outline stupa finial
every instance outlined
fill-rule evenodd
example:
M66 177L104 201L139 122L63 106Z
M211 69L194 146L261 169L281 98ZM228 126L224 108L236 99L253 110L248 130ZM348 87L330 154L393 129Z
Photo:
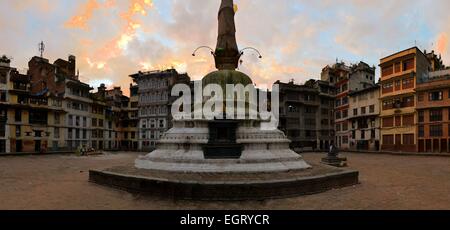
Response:
M222 0L219 11L218 16L218 37L217 44L215 52L215 58L216 68L220 70L228 69L229 70L234 70L238 68L238 63L240 58L241 52L239 52L238 46L236 40L236 30L234 18L235 14L235 9L234 5L233 0Z

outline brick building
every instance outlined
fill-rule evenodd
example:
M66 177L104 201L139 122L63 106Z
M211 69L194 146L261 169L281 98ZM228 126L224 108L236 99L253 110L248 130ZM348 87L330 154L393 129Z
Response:
M382 125L381 130L381 150L398 151L417 151L417 133L415 113L415 107L416 89L417 83L426 79L431 68L430 62L426 55L416 47L413 47L380 59L381 77L381 91L380 95L381 107L380 117Z
M342 149L350 149L350 140L352 135L351 128L351 124L349 120L350 107L349 96L350 92L368 88L375 84L375 67L371 67L367 64L361 61L360 63L348 66L344 63L337 63L331 66L326 66L322 71L320 80L328 82L335 87L335 107L334 111L335 115L335 125L336 137L335 142L336 146Z
M417 128L418 152L450 152L450 69L445 69L447 70L434 71L430 73L428 78L418 83L416 88L417 96Z

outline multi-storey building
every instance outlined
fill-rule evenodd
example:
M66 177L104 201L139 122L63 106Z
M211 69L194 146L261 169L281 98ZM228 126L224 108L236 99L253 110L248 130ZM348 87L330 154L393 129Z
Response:
M379 85L374 85L374 86L356 91L349 92L349 99L350 103L349 112L349 121L351 125L351 130L352 134L350 140L350 149L355 150L365 150L378 151L380 146L380 123L379 116L380 112L379 103Z
M78 75L75 71L76 65L76 57L71 55L67 60L58 59L52 65L46 58L34 57L30 60L28 75L30 76L31 92L34 96L51 97L54 101L51 105L58 107L59 111L44 111L39 115L42 117L46 116L55 118L47 122L47 125L51 125L55 133L53 143L59 143L56 138L65 140L63 145L66 150L73 150L82 147L91 147L90 141L92 130L91 120L92 120L91 106L93 102L89 93L93 89L89 85L80 81Z
M418 152L450 152L450 69L446 69L444 70L434 71L429 74L429 78L423 80L418 83L416 88L417 96L417 134Z
M337 63L332 66L327 66L322 70L321 77L322 81L330 82L329 83L336 88L335 109L335 128L336 134L335 145L342 149L349 149L350 145L351 132L349 118L349 93L352 91L356 91L373 86L375 81L375 67L371 67L367 64L361 61L360 63L348 66L344 63Z
M122 108L122 113L121 117L123 132L124 137L121 145L123 150L138 150L139 146L138 141L138 128L139 124L138 109L138 91L139 89L137 85L130 84L130 98L128 99L127 106Z
M8 90L10 76L12 72L17 71L10 67L10 59L3 55L0 59L0 152L10 152L10 147L8 139L10 135L8 121L8 109L9 105L8 103L9 99Z
M94 101L93 112L98 115L94 119L94 123L96 127L101 127L103 122L104 131L97 129L94 135L98 142L98 145L104 144L102 148L109 150L138 150L137 133L138 122L136 97L138 86L130 86L131 99L124 95L120 87L114 87L109 91L104 84L101 84L97 92L92 94ZM103 111L103 114L98 111Z
M318 110L316 114L316 123L317 149L324 150L328 150L330 145L330 144L334 143L335 135L334 125L335 123L334 114L335 92L335 88L329 83L324 81L318 80L309 80L304 84L315 89L319 92L319 100L320 102Z
M334 98L332 94L334 90L327 82L311 80L303 85L298 85L291 81L290 83L274 82L280 86L280 118L279 127L287 136L291 141L291 148L301 151L304 150L327 149L334 137L333 124L333 110Z
M174 69L170 69L163 71L139 72L130 76L137 84L139 88L138 92L139 116L139 149L144 150L151 150L155 148L157 142L166 131L172 127L171 104L178 97L172 97L171 94L172 87L177 84L190 84L190 77L186 74L180 74Z
M111 150L136 150L138 146L137 137L137 102L137 86L131 86L132 99L123 95L122 91L117 87L107 91L103 84L99 89L100 93L91 94L93 88L79 80L78 74L75 73L76 59L73 55L67 61L60 59L51 64L48 59L40 57L33 57L28 63L29 69L26 75L20 73L14 68L10 68L10 60L4 56L0 60L0 152L39 152L72 151L80 147Z
M425 54L416 47L414 47L391 55L381 59L380 63L381 73L381 94L380 92L381 108L380 116L381 122L381 149L393 151L417 151L417 143L416 139L417 135L415 113L415 91L418 81L427 80L428 72L431 68L430 62Z

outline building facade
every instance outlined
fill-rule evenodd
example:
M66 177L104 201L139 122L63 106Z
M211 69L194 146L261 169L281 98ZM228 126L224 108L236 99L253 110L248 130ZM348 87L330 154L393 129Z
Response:
M344 63L337 63L331 66L326 66L322 71L320 80L328 82L335 87L335 106L334 110L335 116L335 125L336 137L334 142L337 147L344 150L350 148L350 140L352 135L351 128L351 124L349 120L350 109L349 93L355 91L371 87L375 84L375 67L371 67L367 64L362 62L349 66Z
M350 103L349 112L349 121L351 125L351 130L352 134L350 140L350 150L362 150L379 151L380 147L380 123L379 116L380 112L379 99L379 85L375 85L365 89L349 92L349 99Z
M425 54L416 47L414 47L380 59L381 77L381 90L380 94L381 108L380 116L381 122L381 150L414 152L417 151L417 137L415 109L416 104L415 100L417 83L423 79L427 78L431 65Z
M429 78L418 83L416 88L417 98L417 134L418 152L425 152L446 153L450 152L450 69L444 69L446 70L434 71L429 74Z
M138 145L140 150L151 151L156 147L157 141L161 138L164 133L172 127L171 104L178 98L171 96L172 87L177 84L183 84L190 85L190 77L186 74L180 74L174 69L167 69L169 70L161 71L139 72L130 76L138 86L138 105L139 127Z
M92 93L93 88L80 80L78 75L75 71L76 67L76 58L72 55L66 60L59 59L52 63L47 59L40 57L33 57L28 64L29 69L26 74L22 74L14 68L10 67L10 60L6 57L0 57L0 153L32 153L55 152L71 152L83 147L104 150L138 150L137 86L130 85L131 97L126 97L118 86L108 91L104 85L98 88L99 92Z
M302 85L298 85L291 81L290 83L274 82L280 86L280 116L279 129L282 130L291 141L291 148L298 151L311 150L326 150L332 142L334 138L334 131L333 127L334 119L333 112L334 98L333 94L334 88L327 83L322 81L311 80Z

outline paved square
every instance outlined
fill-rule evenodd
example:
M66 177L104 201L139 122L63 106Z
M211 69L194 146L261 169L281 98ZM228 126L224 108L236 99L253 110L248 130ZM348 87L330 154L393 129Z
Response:
M234 202L213 202L183 201L151 197L145 197L96 185L88 182L88 169L99 169L126 164L131 165L139 153L118 153L99 156L83 157L59 155L41 156L0 157L0 209L94 209L123 209L127 210L182 209L304 209L308 210L321 209L428 209L450 209L450 158L444 157L401 156L351 153L343 155L348 157L350 168L359 170L361 185L331 191L319 194L293 198L262 201ZM307 161L318 163L324 154L303 154Z

